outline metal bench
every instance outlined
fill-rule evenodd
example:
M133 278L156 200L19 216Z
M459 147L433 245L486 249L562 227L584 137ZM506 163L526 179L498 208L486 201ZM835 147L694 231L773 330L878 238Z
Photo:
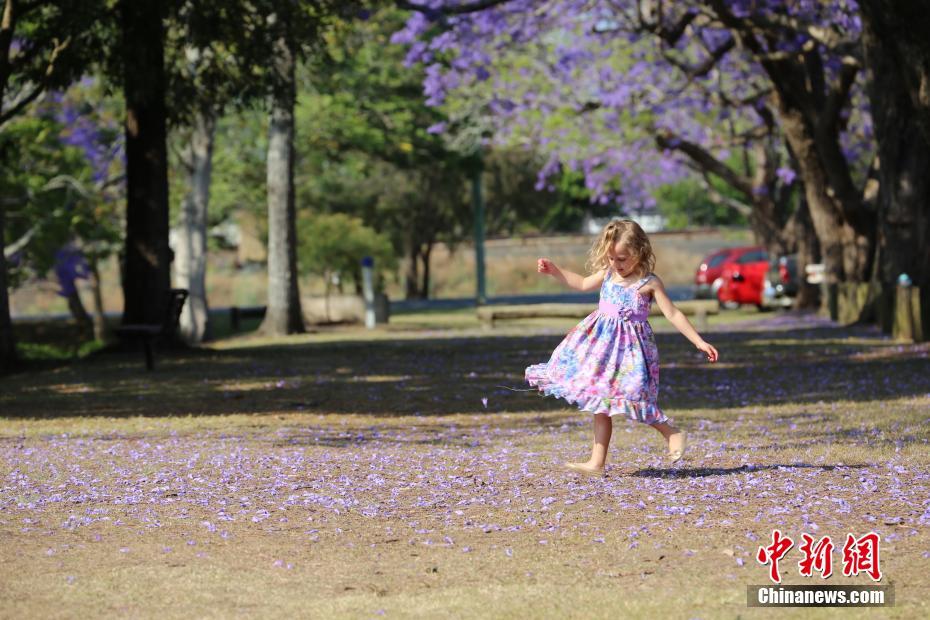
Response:
M140 340L143 345L147 370L152 371L154 367L154 358L153 351L155 343L159 340L165 340L173 338L177 332L181 312L188 295L188 289L170 289L167 294L167 302L165 306L165 320L160 324L125 324L115 330L118 337L125 340Z

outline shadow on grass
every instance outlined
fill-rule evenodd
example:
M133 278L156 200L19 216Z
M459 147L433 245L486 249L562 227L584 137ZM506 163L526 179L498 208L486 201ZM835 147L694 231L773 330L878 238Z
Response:
M832 471L836 469L860 469L874 466L869 464L835 465L816 465L804 463L793 463L791 464L747 465L736 467L710 467L666 469L646 468L627 474L631 476L649 478L669 478L673 479L690 478L698 478L758 472L767 470L805 468Z
M508 388L527 388L522 378L525 366L547 360L561 336L438 336L374 341L306 342L245 346L226 350L198 349L160 354L155 372L145 372L138 353L100 353L72 365L0 379L0 416L7 418L103 417L305 413L392 416L432 416L510 412L552 412L571 408L566 402ZM709 419L718 419L716 411L733 407L818 404L847 400L870 401L927 394L930 368L926 345L905 347L876 336L833 327L722 332L707 337L721 350L721 364L710 365L677 333L656 334L662 364L660 405L669 412L681 408L704 411ZM760 422L778 424L780 419L761 414Z

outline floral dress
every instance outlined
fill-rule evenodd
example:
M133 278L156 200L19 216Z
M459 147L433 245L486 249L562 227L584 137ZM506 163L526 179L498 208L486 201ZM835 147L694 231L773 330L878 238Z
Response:
M609 269L601 286L599 307L571 330L553 352L548 362L529 366L525 372L526 380L546 395L558 397L577 405L581 410L597 414L618 415L649 424L669 421L657 405L659 374L658 353L652 329L647 320L652 299L651 295L644 295L638 290L655 276L651 274L626 287L614 281Z

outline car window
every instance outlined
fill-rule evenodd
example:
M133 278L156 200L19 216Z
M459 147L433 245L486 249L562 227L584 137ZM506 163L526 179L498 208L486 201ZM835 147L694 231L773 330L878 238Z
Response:
M708 267L717 267L721 265L725 262L729 255L729 253L723 253L716 255L712 256L707 262Z
M752 251L748 252L739 258L736 262L739 264L745 264L767 260L767 254L763 251Z

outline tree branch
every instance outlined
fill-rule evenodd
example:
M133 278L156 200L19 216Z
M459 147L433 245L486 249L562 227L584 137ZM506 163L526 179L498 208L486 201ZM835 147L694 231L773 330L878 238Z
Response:
M42 79L29 94L19 100L8 110L0 114L0 127L19 113L45 90L47 80L52 76L55 70L55 64L60 54L69 46L71 40L69 36L63 41L54 40L55 45L50 54L49 60Z
M693 12L688 11L679 19L677 23L670 27L666 27L665 25L660 23L656 32L667 44L674 47L683 35L688 26L693 22L697 14Z
M745 146L756 141L761 140L770 136L772 132L770 128L763 125L758 125L750 129L730 137L721 144L724 146Z
M806 34L815 41L836 52L844 54L857 54L861 48L858 38L854 40L844 37L836 29L805 23L795 17L780 13L772 12L766 15L756 12L745 20L757 29L778 35L782 35L785 29Z
M39 82L27 95L20 98L7 110L0 113L0 128L11 119L16 116L26 107L41 95L45 88L44 82Z
M832 128L838 124L841 110L845 105L848 99L850 90L855 81L859 68L858 62L848 57L842 58L842 65L836 85L829 93L826 100L824 108L823 117L828 125Z
M668 26L664 25L663 6L661 0L657 3L651 2L657 13L654 21L649 21L649 17L644 14L642 0L637 0L636 5L638 28L642 31L650 32L659 37L667 44L672 47L676 45L688 27L696 19L697 13L692 11L687 11L679 18L675 24Z
M405 0L396 0L396 5L401 9L421 12L428 14L458 15L478 12L504 4L511 0L476 0L472 3L439 8L435 8Z
M731 209L748 218L752 212L752 207L749 205L740 201L722 194L714 188L709 177L707 172L702 169L696 170L701 174L703 187L707 193L707 197L713 202Z
M721 46L710 52L709 56L697 65L692 66L683 61L678 59L670 50L666 49L662 52L664 58L671 64L683 72L687 78L688 83L692 82L697 78L707 75L715 66L720 59L735 46L735 40L731 37Z
M880 186L879 176L880 162L878 153L876 152L870 165L861 190L862 201L865 206L870 209L874 209L877 203Z
M10 260L13 256L24 248L38 231L42 222L40 222L35 224L25 233L18 239L12 243L5 246L3 252L5 260Z
M12 8L12 0L4 0L2 15L0 18L0 101L5 91L6 84L11 71L9 53L12 42L15 23Z
M701 170L718 176L728 184L751 200L753 196L752 184L750 180L738 174L699 145L680 138L668 130L659 130L655 136L657 145L663 150L676 150L688 156Z

